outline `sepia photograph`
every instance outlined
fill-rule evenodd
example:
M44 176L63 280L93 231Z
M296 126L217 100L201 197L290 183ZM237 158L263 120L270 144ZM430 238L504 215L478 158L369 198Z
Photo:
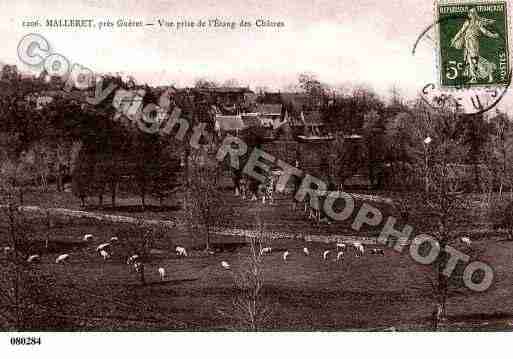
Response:
M513 105L511 92L510 5L507 1L439 0L344 1L324 0L197 0L182 2L171 0L0 0L0 27L4 38L0 53L0 327L7 348L44 346L51 333L83 333L94 346L94 332L133 333L125 341L151 333L193 335L188 346L194 346L194 332L232 334L262 332L275 339L282 333L297 333L296 345L308 334L366 333L362 345L376 337L375 332L414 332L423 334L465 332L510 332L513 328Z

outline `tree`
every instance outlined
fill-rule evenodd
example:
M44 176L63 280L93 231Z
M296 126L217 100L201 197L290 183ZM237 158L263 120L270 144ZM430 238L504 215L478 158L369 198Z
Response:
M238 269L234 269L234 286L237 292L231 306L219 311L222 315L234 321L244 329L252 331L262 330L271 317L272 313L270 306L265 302L264 291L265 277L262 252L264 237L264 229L260 217L257 215L256 222L257 236L247 238L249 253Z
M31 263L26 262L28 255L36 253L41 254L42 247L41 240L35 234L30 222L20 210L19 204L16 200L16 190L4 178L0 178L0 200L4 206L0 214L0 230L6 235L2 237L3 253L0 259L0 268L2 272L0 279L0 327L4 330L39 330L44 327L46 329L62 329L65 323L61 317L54 315L63 307L64 301L56 295L53 279Z
M401 187L403 189L411 188L417 184L415 178L419 172L415 165L417 163L421 163L423 158L423 145L420 144L426 139L421 137L414 118L410 113L404 112L400 112L395 115L386 121L385 140L384 152L386 161L390 164L390 171L394 180L394 185Z
M205 243L205 250L210 250L210 245L212 237L212 233L216 227L225 224L226 219L232 214L232 209L226 205L224 195L217 187L217 181L216 177L220 171L216 168L218 165L216 160L211 158L204 149L202 150L194 150L189 160L189 182L185 192L185 208L188 218L190 231L197 236L202 237Z
M177 154L178 146L175 146L173 142L167 139L160 137L157 152L157 165L154 172L151 175L151 194L159 200L160 206L162 206L164 199L168 197L180 186L180 182L178 176L181 169L180 164L180 159Z
M234 78L230 79L229 79L223 82L222 86L225 87L240 87L240 81Z
M319 108L323 105L323 101L325 96L325 88L317 78L315 74L305 72L298 75L298 83L300 88L305 91L309 98L309 102L308 106L310 109Z
M134 255L138 256L137 261L141 264L138 271L139 279L142 285L147 285L145 274L145 263L150 262L151 250L154 246L155 238L162 238L166 233L165 228L158 226L149 226L140 222L129 225L125 226L116 232L116 236L123 239L123 243L120 247L116 247L116 254L123 261Z
M422 218L420 225L423 231L432 235L440 249L440 254L432 265L432 287L438 315L436 323L446 318L446 305L449 293L450 285L462 286L461 279L457 276L448 277L444 272L446 268L449 255L447 249L449 245L453 245L458 238L456 230L465 217L468 207L467 198L460 189L463 179L458 170L457 162L461 160L468 148L459 136L459 124L462 119L460 114L451 107L451 103L447 103L440 109L418 114L423 131L427 131L433 139L429 146L428 161L429 191L416 193L420 197L412 196L409 200L413 203L409 206L418 212L417 218Z
M490 138L490 128L484 120L483 114L468 116L458 123L463 129L463 143L470 146L470 150L468 154L469 161L473 169L474 189L480 193L481 189L479 170L479 165L482 158L485 147Z
M200 78L195 81L194 87L197 88L212 88L219 87L219 84L215 81L204 78Z
M373 188L379 189L384 185L383 181L384 177L384 162L386 154L385 137L385 123L383 117L379 115L376 110L371 110L364 115L364 124L363 128L367 147L369 168L369 179L370 183ZM351 158L348 159L352 162Z
M84 145L81 149L77 158L72 175L72 193L81 200L82 207L85 207L86 203L86 198L94 193L94 183L95 165L94 154L88 151L88 150Z
M497 111L496 115L491 118L490 121L494 129L491 141L492 146L492 159L498 164L499 190L499 196L502 200L502 194L506 187L511 191L513 187L513 183L511 174L513 169L509 165L513 159L513 138L512 134L513 128L511 121L508 117L507 114Z

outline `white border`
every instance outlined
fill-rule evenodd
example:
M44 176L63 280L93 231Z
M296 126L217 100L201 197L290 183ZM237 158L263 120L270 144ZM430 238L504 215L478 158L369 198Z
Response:
M165 333L136 332L132 333L98 332L88 333L78 332L76 333L40 333L43 342L41 346L21 347L8 344L11 334L5 333L0 336L0 352L3 358L13 359L22 358L33 358L36 354L38 358L95 359L111 358L166 359L189 358L208 359L254 359L295 358L322 359L363 358L425 359L442 358L485 358L499 350L509 352L506 348L512 333L346 333Z

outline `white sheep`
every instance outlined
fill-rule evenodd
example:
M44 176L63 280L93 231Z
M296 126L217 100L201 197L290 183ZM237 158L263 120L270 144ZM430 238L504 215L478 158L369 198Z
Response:
M69 259L70 255L68 254L62 254L57 257L55 262L56 264L63 263Z
M99 253L100 253L100 255L103 259L104 260L108 260L106 259L110 258L111 255L106 251L105 250L101 250Z
M137 260L133 265L136 272L138 273L142 270L142 266L143 266L141 262L137 262Z
M288 250L286 250L283 254L282 259L283 257L283 261L287 261L288 258L290 254Z
M336 261L340 261L343 257L344 256L344 252L343 251L339 251L337 254Z
M98 245L96 249L96 251L99 251L97 252L104 250L112 244L108 243L104 243L99 245Z
M336 243L336 249L339 251L345 251L346 247L346 244L344 243Z
M83 238L84 241L88 241L93 239L93 235L91 234L85 234Z
M270 254L272 252L272 248L270 247L265 247L261 249L260 254L261 255Z
M329 250L325 250L323 253L323 259L326 260L327 260L329 255L331 251Z
M115 242L118 241L118 237L116 236L112 236L109 241L111 242Z
M182 256L186 257L188 256L187 252L185 248L181 246L176 246L175 249L176 253L178 256Z
M305 256L309 256L310 253L308 248L306 247L303 248L303 254L304 252Z
M127 259L127 265L129 265L133 263L137 260L138 260L139 256L140 255L135 254L133 255Z
M161 281L164 281L166 274L166 272L164 268L160 267L159 269L158 267L158 271L160 278Z
M460 239L460 241L468 247L471 247L472 243L471 239L470 238L465 236Z
M36 255L30 255L27 260L27 262L39 262L41 260L40 255L34 254Z
M226 261L221 261L221 265L224 269L228 269L227 270L231 268L230 264Z

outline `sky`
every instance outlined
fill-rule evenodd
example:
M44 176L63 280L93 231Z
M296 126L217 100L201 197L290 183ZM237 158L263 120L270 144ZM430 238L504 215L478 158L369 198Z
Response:
M0 62L16 63L20 69L29 71L28 67L19 62L16 53L17 44L24 35L33 32L43 35L50 43L52 51L62 54L72 62L86 66L97 72L121 72L132 74L138 81L156 85L189 86L198 78L206 78L222 82L229 79L236 79L243 85L284 90L297 82L298 73L309 72L316 74L319 80L332 86L347 88L364 85L386 96L395 85L405 97L413 97L426 84L436 80L435 43L427 38L422 38L414 56L411 51L420 33L434 21L433 1L419 0L296 0L235 0L199 0L177 1L147 0L31 0L0 0L0 26L3 42L0 52ZM96 21L141 20L145 23L157 23L158 18L173 21L218 19L222 21L253 21L260 19L283 22L284 27L248 28L209 28L180 30L156 26L146 26L141 28L81 29L71 28L52 29L44 26L36 28L23 27L23 21L70 18L90 18Z

